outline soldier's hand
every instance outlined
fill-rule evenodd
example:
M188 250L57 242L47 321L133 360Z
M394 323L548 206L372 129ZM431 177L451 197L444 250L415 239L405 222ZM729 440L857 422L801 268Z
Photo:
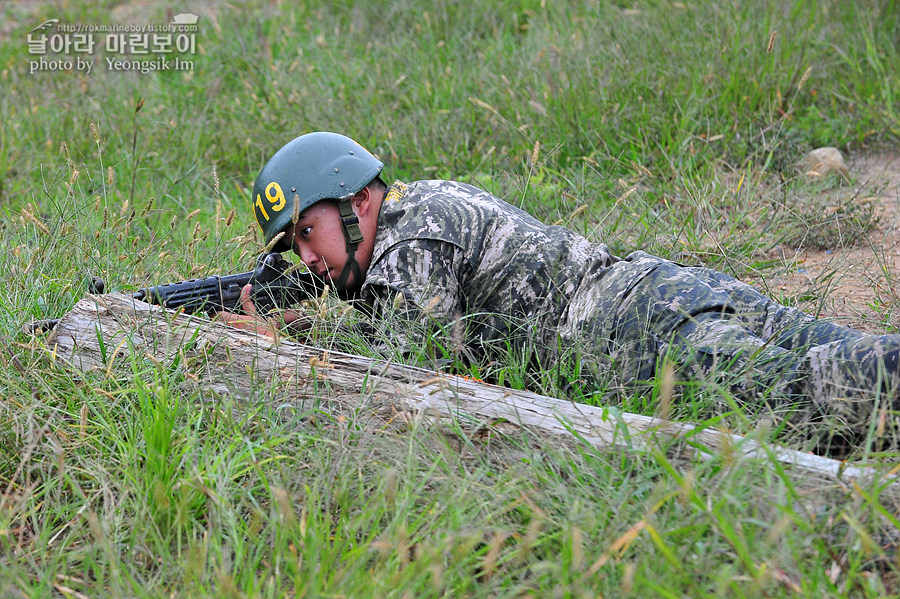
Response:
M314 326L316 319L292 310L286 310L281 313L279 318L266 318L260 315L252 299L252 284L247 284L242 289L237 304L243 313L228 312L222 311L217 312L214 319L238 328L254 332L272 338L276 338L280 329L284 328L293 334L305 334Z
M214 319L240 329L251 331L275 339L278 333L277 323L272 319L265 318L259 314L252 298L252 284L247 284L242 288L237 304L243 313L239 313L220 311L215 314Z
M283 326L290 334L298 336L308 334L310 330L314 327L318 319L312 316L306 315L293 310L285 310L281 315Z

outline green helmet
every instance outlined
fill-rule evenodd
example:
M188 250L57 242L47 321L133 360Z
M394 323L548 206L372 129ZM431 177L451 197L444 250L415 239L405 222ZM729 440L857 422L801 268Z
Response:
M262 230L267 244L277 235L289 228L301 213L319 201L327 199L341 200L342 214L350 210L344 223L349 245L362 239L354 239L360 229L352 222L355 218L349 206L349 200L380 174L384 164L355 141L343 135L329 132L314 132L297 137L285 145L266 163L255 181L252 198L256 219ZM273 246L272 251L283 252L291 249L291 240L285 236ZM355 231L347 230L356 226Z

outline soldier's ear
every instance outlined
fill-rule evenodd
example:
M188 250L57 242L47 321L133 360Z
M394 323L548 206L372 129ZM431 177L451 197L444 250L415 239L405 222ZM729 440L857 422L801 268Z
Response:
M370 211L373 203L374 196L370 187L367 186L361 190L353 197L352 202L358 217L362 217Z

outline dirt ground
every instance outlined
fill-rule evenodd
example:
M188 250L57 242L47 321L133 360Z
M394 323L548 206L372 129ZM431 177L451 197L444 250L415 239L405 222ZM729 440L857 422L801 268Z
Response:
M883 153L847 157L851 183L857 202L872 202L879 218L877 227L852 246L821 250L802 250L793 257L787 273L764 280L764 287L774 296L799 297L808 296L812 299L798 304L802 309L820 316L834 318L847 325L874 333L900 328L900 194L900 151L893 153Z

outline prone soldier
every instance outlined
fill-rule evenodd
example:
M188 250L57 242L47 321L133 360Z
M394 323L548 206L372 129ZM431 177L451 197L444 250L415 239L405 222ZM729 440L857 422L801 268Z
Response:
M390 317L417 325L416 331L465 331L466 348L485 354L496 348L531 353L536 369L565 359L607 391L630 392L656 376L662 362L672 363L679 379L724 385L742 401L798 412L807 420L835 417L848 434L864 435L877 406L892 408L897 404L900 379L900 335L868 335L782 305L730 276L705 268L684 266L638 251L620 259L603 243L594 243L563 227L545 225L523 211L481 189L455 181L427 180L386 185L381 178L383 164L362 146L338 133L314 132L296 138L277 151L260 172L253 189L254 212L267 242L277 252L293 250L312 272L328 280L376 321ZM224 312L220 319L269 334L275 333L269 325ZM245 312L256 314L245 289ZM287 324L299 316L288 313Z

